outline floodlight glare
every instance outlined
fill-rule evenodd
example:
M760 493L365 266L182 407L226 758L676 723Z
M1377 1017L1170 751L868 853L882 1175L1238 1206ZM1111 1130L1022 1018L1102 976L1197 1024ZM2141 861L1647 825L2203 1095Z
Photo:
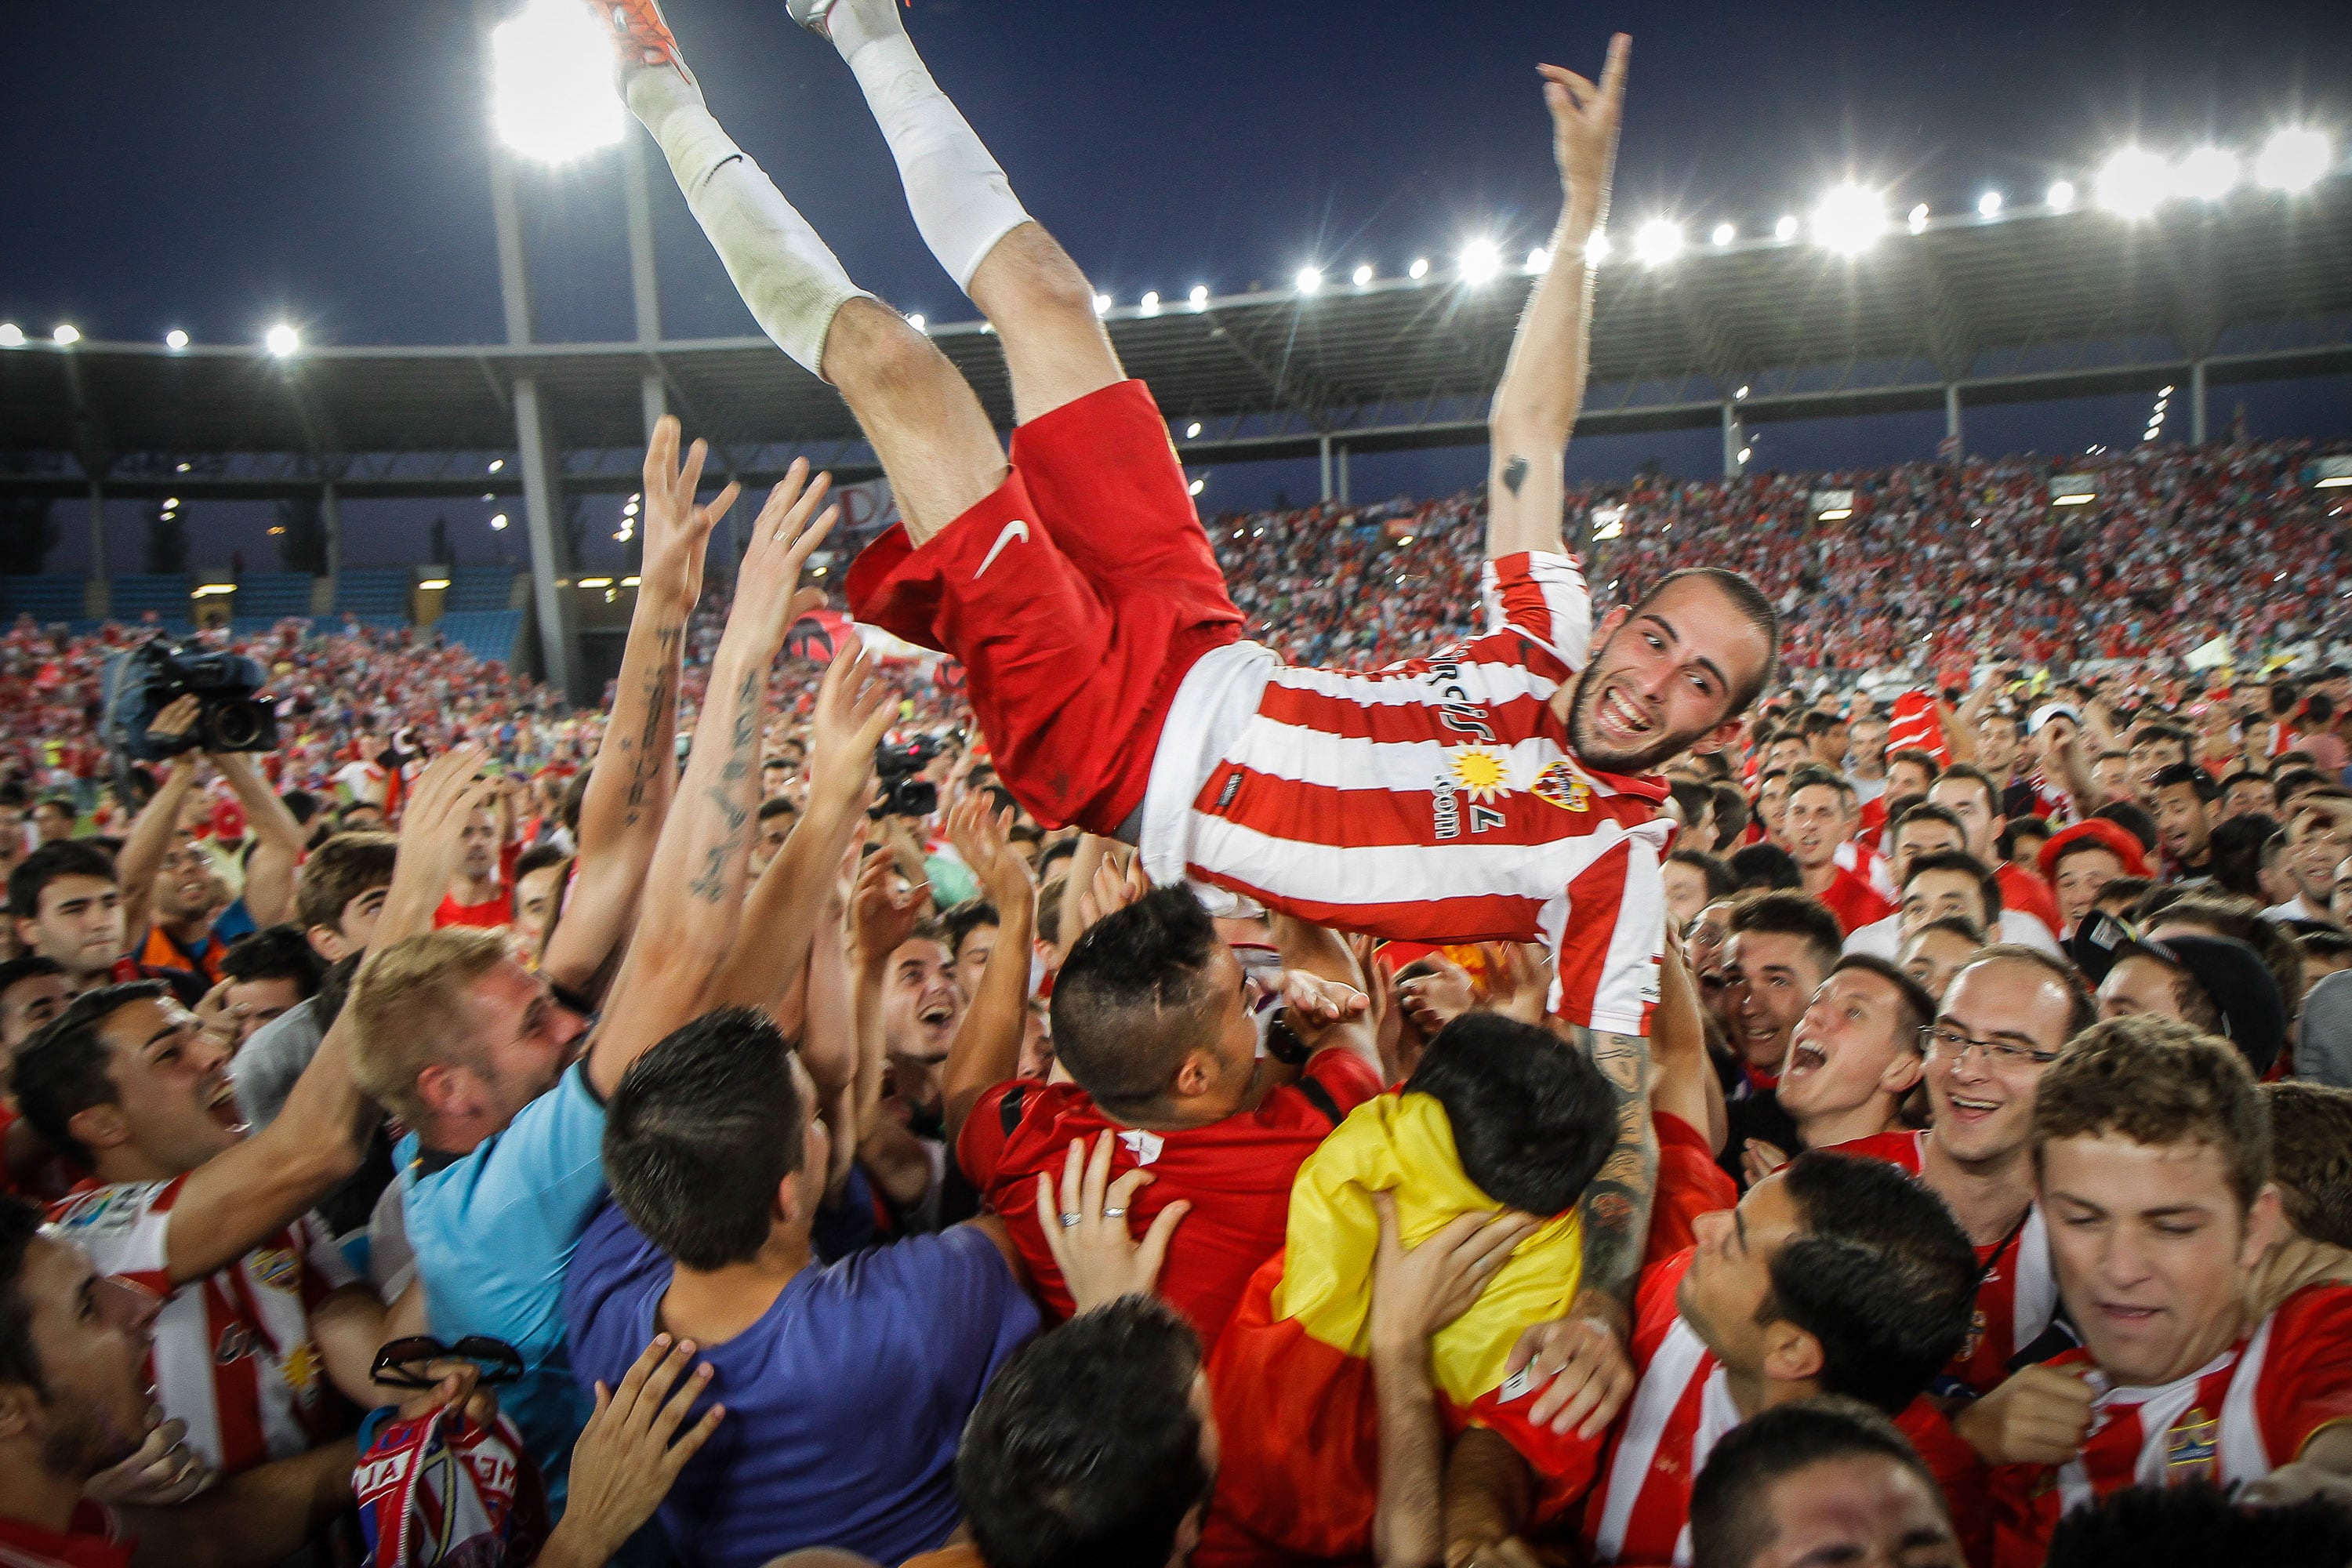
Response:
M1915 236L1924 232L1927 225L1930 209L1927 204L1921 202L1909 210L1906 220L1908 232Z
M1310 266L1301 268L1295 276L1294 281L1297 291L1301 294L1313 294L1319 289L1322 280L1322 274L1319 268Z
M1205 479L1194 479L1188 486L1188 494L1196 497L1202 493L1205 488Z
M1743 446L1737 454L1737 460L1743 464L1749 460L1753 449Z
M1612 244L1604 229L1596 229L1591 235L1585 248L1585 260L1589 266L1597 267L1605 262L1612 251Z
M2045 204L2052 211L2063 213L2071 210L2076 200L2077 191L2073 182L2060 179L2049 187L2045 198Z
M174 329L166 333L164 340L167 347L175 351L184 349L189 346L190 337L184 331Z
M77 328L68 323L61 323L53 330L53 341L62 346L69 346L79 342L81 335Z
M1679 226L1667 219L1660 218L1644 223L1633 236L1633 251L1635 258L1646 266L1656 267L1672 261L1683 249L1684 238Z
M1408 270L1408 276L1414 280L1419 280L1426 277L1430 269L1430 264L1426 258L1417 258L1411 265Z
M1367 286L1373 279L1374 270L1369 264L1360 264L1352 271L1351 279L1355 286L1361 288Z
M1737 229L1733 224L1727 222L1717 225L1712 233L1711 237L1714 244L1718 247L1727 247L1732 244L1737 237Z
M1795 239L1800 228L1799 221L1793 215L1783 215L1775 224L1773 232L1776 239L1785 242Z
M1990 218L1998 216L2003 206L2003 197L1999 192L1986 192L1979 200L1977 210L1981 217Z
M488 471L494 474L502 471L505 465L501 458L491 461L488 467Z
M1204 309L1210 297L1209 291L1206 286L1196 285L1191 290L1188 298L1192 307L1196 310Z
M1530 250L1527 258L1525 269L1531 274L1538 274L1548 270L1551 260L1550 253L1546 247L1538 247Z
M2334 164L2334 153L2326 137L2320 131L2291 127L2279 129L2266 142L2254 161L2254 176L2264 187L2294 193L2306 190L2325 175Z
M1462 279L1472 284L1481 284L1494 278L1500 269L1500 258L1496 247L1489 241L1482 239L1470 242L1462 251L1457 264Z
M1099 317L1107 315L1112 306L1112 299L1110 295L1098 293L1094 296L1094 312Z
M2100 206L2129 220L2148 217L2170 193L2173 175L2163 157L2140 148L2127 146L2116 152L2100 169L2095 181L2095 199Z
M1850 181L1832 187L1815 206L1811 224L1814 243L1839 254L1856 255L1873 246L1885 224L1882 197Z
M1196 438L1200 436L1203 427L1200 422L1195 421L1188 424L1185 434L1188 439Z
M287 358L297 353L300 346L299 335L290 325L280 323L269 328L265 336L265 347L273 357Z
M2174 172L2173 193L2183 199L2215 201L2221 199L2237 185L2242 176L2242 165L2235 154L2216 147L2207 146L2190 151Z
M1141 297L1139 303L1140 313L1147 316L1158 315L1160 306L1160 297L1157 291L1146 291Z
M509 520L507 514L500 513L492 516L489 520L489 527L495 531L504 531L509 525Z
M520 16L496 28L492 33L493 121L500 139L515 151L550 163L566 163L621 141L627 113L614 87L612 47L606 34L583 6L562 0L530 0Z
M919 332L924 331L926 327L926 318L922 313L918 312L909 314L907 318L908 325Z
M0 322L0 347L15 348L23 346L26 341L25 335L21 328L14 322Z

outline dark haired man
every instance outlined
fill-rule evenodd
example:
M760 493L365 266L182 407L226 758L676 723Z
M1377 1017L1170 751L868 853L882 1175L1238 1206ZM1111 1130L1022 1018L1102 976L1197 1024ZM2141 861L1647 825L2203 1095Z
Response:
M1864 1568L1963 1568L1962 1552L1940 1485L1906 1439L1884 1415L1855 1400L1822 1396L1773 1407L1741 1425L1717 1442L1693 1489L1689 1523L1693 1568L1801 1568L1835 1563Z
M715 1373L710 1392L728 1409L724 1426L688 1468L663 1520L674 1549L690 1563L758 1565L795 1548L833 1543L893 1563L943 1543L958 1521L953 1478L958 1436L991 1376L1039 1326L1003 1223L992 1215L824 1265L814 1258L810 1232L825 1188L831 1140L813 1082L772 1021L746 1008L719 1008L673 1032L628 1068L607 1108L602 1155L614 1200L590 1221L566 1269L562 1300L572 1368L583 1388L617 1382L646 1343L665 1331L694 1345Z
M19 1046L59 1013L70 999L65 970L56 960L35 953L0 963L0 1068L4 1068Z
M2208 879L2212 872L2211 837L2213 803L2219 794L2209 773L2193 763L2184 763L2161 768L2148 779L2148 806L2155 816L2169 881L2193 882Z
M1785 809L1783 832L1789 850L1798 866L1805 892L1827 907L1837 920L1842 936L1867 926L1894 912L1894 906L1864 878L1838 863L1838 852L1846 846L1856 821L1851 788L1842 777L1810 764L1792 774Z
M2043 1075L2033 1116L2033 1152L2061 1295L2083 1344L2015 1376L1959 1417L1959 1432L1996 1469L1992 1479L2000 1563L2041 1563L2061 1513L2137 1483L2251 1485L2253 1494L2286 1498L2343 1488L2352 1473L2352 1287L2323 1282L2295 1290L2265 1314L2250 1302L2243 1283L2282 1230L2277 1191L2270 1185L2269 1129L2252 1074L2231 1047L2175 1019L2147 1016L2102 1022L2077 1039Z
M1751 893L1734 902L1727 918L1720 973L1723 984L1715 1004L1730 1037L1734 1060L1717 1067L1724 1079L1727 1136L1720 1153L1726 1171L1741 1177L1750 1141L1785 1150L1796 1145L1795 1127L1774 1093L1795 1026L1841 955L1835 918L1817 901L1791 889Z
M231 1054L240 1051L256 1032L317 994L328 967L298 927L287 924L252 932L231 944L222 957L222 970L226 990L223 998Z
M101 985L150 978L165 982L183 1004L194 1005L209 985L203 977L184 970L150 967L125 953L125 911L113 861L93 844L70 839L46 844L22 859L9 874L8 899L17 940L26 951L47 957L63 967L70 991L76 995Z
M1828 1148L1894 1130L1905 1100L1921 1080L1924 1031L1936 1016L1937 1002L1915 981L1887 961L1848 953L1838 961L1795 1026L1776 1091L1780 1106L1794 1122L1801 1148Z
M1966 835L1965 850L1981 863L1994 868L2000 881L2002 909L2031 917L2043 928L2042 934L2056 951L2058 915L2053 893L2038 877L2002 859L1997 853L1997 840L2007 823L1989 777L1974 767L1961 764L1947 769L1929 790L1929 800L1952 811L1959 818Z
M1753 1186L1736 1209L1699 1216L1695 1247L1644 1275L1634 1352L1641 1376L1598 1488L1586 1505L1584 1534L1597 1564L1685 1562L1694 1483L1721 1437L1764 1409L1827 1393L1853 1397L1902 1421L1913 1436L1944 1434L1917 1397L1964 1339L1978 1272L1966 1238L1939 1198L1879 1162L1811 1151Z
M1153 1179L1137 1196L1132 1216L1143 1223L1177 1200L1192 1200L1193 1212L1172 1243L1160 1289L1213 1347L1254 1271L1281 1247L1297 1168L1350 1110L1381 1092L1381 1071L1352 960L1334 939L1286 920L1278 927L1295 965L1283 978L1286 1010L1261 1059L1244 973L1196 896L1181 886L1155 890L1096 923L1076 942L1056 978L1050 1012L1056 1057L1074 1082L1002 1081L982 1093L961 1129L956 1152L964 1173L1002 1215L1051 1319L1068 1317L1073 1306L1042 1227L1057 1216L1037 1213L1036 1177L1058 1170L1071 1142L1114 1133L1116 1172L1148 1168Z
M2007 1377L2012 1358L2032 1345L2050 1324L2055 1306L2044 1218L2035 1206L2030 1132L2037 1084L2067 1040L2095 1021L2090 999L2070 965L2032 949L2001 944L1980 952L1954 975L1925 1041L1924 1065L1930 1123L1926 1131L1891 1131L1838 1146L1837 1152L1887 1160L1911 1173L1944 1199L1969 1236L1982 1273L1968 1339L1938 1381L1937 1393L1962 1400L1988 1392Z

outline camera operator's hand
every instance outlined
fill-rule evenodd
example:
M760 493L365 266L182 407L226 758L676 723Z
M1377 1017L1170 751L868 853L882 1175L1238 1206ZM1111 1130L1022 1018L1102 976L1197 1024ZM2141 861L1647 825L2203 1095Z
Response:
M200 716L201 704L194 693L183 694L165 706L149 724L146 734L151 742L176 741L185 738ZM195 752L182 752L173 758L173 766L194 767Z

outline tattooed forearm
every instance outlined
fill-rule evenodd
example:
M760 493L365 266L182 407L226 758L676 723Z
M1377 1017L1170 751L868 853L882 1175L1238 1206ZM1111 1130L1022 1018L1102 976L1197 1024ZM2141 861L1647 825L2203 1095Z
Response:
M656 656L641 682L646 710L638 736L623 736L618 743L630 761L625 826L634 827L640 822L656 784L664 780L670 766L662 740L674 717L682 626L673 624L656 629Z
M1658 1164L1657 1145L1647 1105L1650 1068L1648 1044L1644 1037L1591 1031L1571 1026L1567 1032L1587 1051L1609 1084L1616 1104L1617 1135L1612 1152L1578 1205L1583 1229L1583 1288L1608 1292L1629 1306L1646 1247Z

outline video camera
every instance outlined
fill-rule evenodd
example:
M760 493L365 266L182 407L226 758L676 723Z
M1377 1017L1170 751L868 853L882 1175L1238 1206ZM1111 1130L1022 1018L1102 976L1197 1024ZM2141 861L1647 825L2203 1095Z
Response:
M235 654L183 649L158 637L110 659L103 674L103 737L107 744L128 759L156 763L194 749L216 753L267 752L279 745L274 699L257 696L268 675L258 660ZM200 701L197 720L178 737L150 736L150 726L167 705L191 693Z
M946 748L946 740L935 734L921 734L908 741L877 746L874 765L881 787L880 797L869 814L877 819L893 816L928 817L937 811L939 802L937 784L916 776Z

